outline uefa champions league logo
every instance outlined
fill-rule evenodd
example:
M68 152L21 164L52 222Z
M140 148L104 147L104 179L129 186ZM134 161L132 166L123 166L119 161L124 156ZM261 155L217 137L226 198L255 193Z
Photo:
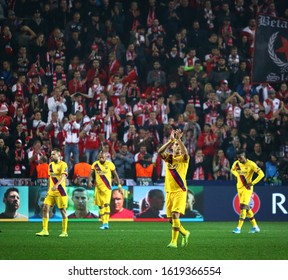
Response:
M249 202L249 207L251 208L255 215L258 211L259 211L261 203L259 197L254 191ZM238 194L236 194L233 199L233 203L232 201L234 211L239 215L240 213L240 204Z

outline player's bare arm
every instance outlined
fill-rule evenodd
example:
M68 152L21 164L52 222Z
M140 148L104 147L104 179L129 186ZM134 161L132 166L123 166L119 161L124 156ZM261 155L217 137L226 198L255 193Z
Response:
M112 172L113 178L117 179L116 180L116 182L118 186L118 188L122 188L121 182L117 172L118 171L114 170Z
M179 129L177 129L175 133L175 138L180 147L182 155L183 155L186 160L188 159L189 155L187 149L181 139L183 135L183 132Z
M163 145L158 149L158 154L162 157L160 158L164 158L164 155L163 155L166 150L167 149L171 147L175 141L175 132L176 131L172 130L169 141Z
M93 185L92 182L95 175L95 171L92 169L90 172L88 180L88 187L91 188L92 188Z

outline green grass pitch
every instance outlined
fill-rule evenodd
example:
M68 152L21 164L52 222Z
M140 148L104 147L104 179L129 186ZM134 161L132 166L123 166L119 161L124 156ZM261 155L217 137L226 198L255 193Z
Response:
M288 260L288 222L260 222L261 233L255 234L248 234L250 227L249 221L245 223L241 234L232 234L232 229L236 226L236 221L232 222L224 222L182 223L191 233L188 246L182 249L180 245L181 237L178 238L179 245L177 249L171 249L166 247L171 237L171 224L163 222L110 222L110 230L99 230L100 222L70 222L68 226L69 238L59 238L62 223L49 223L50 237L36 237L35 233L41 230L41 223L0 222L0 246L1 250L0 259L5 260L53 260L57 259L64 260Z

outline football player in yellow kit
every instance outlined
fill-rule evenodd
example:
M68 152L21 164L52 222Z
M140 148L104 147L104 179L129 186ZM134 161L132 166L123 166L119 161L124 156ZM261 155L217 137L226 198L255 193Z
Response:
M68 197L66 189L66 180L68 172L68 168L66 163L61 160L61 153L59 148L53 148L51 155L52 162L49 164L49 168L48 172L49 176L48 185L48 191L44 201L42 224L43 228L40 232L36 233L37 236L48 236L49 234L48 230L48 226L50 207L52 207L56 204L60 211L62 216L62 233L58 236L63 237L68 237L67 229L68 225L68 219L66 211L68 204Z
M114 176L118 185L118 188L121 189L122 187L115 165L110 161L106 160L106 155L101 151L98 156L98 160L93 163L91 167L91 170L88 182L88 187L92 188L92 178L95 178L95 184L96 184L94 200L95 205L98 205L100 213L100 218L102 221L102 225L99 229L109 229L110 208L110 204L112 191L112 176Z
M237 190L240 203L240 214L239 218L238 225L232 232L236 234L241 234L241 229L244 223L246 216L248 217L252 225L252 229L248 233L256 233L261 232L254 217L254 214L252 210L249 205L253 191L253 186L259 182L265 175L263 171L258 167L256 163L248 159L247 159L245 151L241 150L237 152L237 160L233 164L231 168L231 173L236 177L237 181ZM258 176L252 181L254 173Z
M166 209L167 217L172 225L172 238L170 242L167 247L170 248L177 248L177 243L179 232L182 234L182 247L187 246L190 232L184 229L180 222L180 215L184 214L186 206L187 194L187 189L186 176L188 168L190 158L187 150L185 146L181 140L183 133L178 128L176 131L172 130L169 141L159 148L158 153L161 157L166 163L165 187L166 197ZM172 148L172 153L165 152L168 148Z

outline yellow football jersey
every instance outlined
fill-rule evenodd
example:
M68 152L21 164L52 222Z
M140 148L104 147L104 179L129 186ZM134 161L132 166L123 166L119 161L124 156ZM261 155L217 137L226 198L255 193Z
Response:
M49 165L48 176L49 174L49 187L48 194L54 196L60 195L61 196L65 196L67 195L66 188L66 179L65 181L61 183L56 191L52 191L52 187L61 179L62 174L68 174L68 169L67 164L63 161L59 161L58 163L52 162Z
M115 169L115 165L111 161L107 161L107 160L102 164L99 162L101 161L97 161L92 164L91 169L95 171L95 177L96 187L100 189L100 190L111 189L112 183L112 171L116 170Z
M172 154L164 153L161 155L166 164L165 185L165 191L168 192L187 191L186 175L187 173L190 158L189 155L187 159L185 159L183 155L177 156L173 156Z
M236 160L233 164L231 168L231 171L233 175L237 178L237 188L245 187L247 183L251 183L252 181L253 174L256 173L258 174L262 170L258 167L256 163L250 160L247 160L247 162L243 164L238 160Z

